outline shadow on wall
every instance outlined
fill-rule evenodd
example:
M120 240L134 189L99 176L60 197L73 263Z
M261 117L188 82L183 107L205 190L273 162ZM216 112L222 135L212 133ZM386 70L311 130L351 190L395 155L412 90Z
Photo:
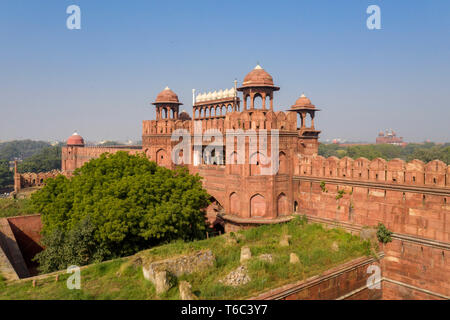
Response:
M32 261L35 255L43 250L43 248L40 244L40 232L42 228L41 218L40 215L29 215L31 216L26 216L7 218L1 219L0 228L0 247L3 251L20 279L36 275L38 274L37 270L38 264Z

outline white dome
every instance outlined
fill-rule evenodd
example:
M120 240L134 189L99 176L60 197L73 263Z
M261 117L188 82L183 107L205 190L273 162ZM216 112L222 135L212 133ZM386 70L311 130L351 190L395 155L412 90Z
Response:
M213 100L217 99L217 91L214 91L212 94L212 98Z
M221 88L218 92L217 97L218 99L222 99L223 95L223 91Z
M208 92L207 96L206 94L206 99L207 101L211 100L212 96L212 93L210 92Z

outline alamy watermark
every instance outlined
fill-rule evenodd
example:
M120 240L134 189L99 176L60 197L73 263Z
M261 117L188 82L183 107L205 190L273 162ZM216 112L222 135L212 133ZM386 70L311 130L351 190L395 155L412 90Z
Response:
M66 282L67 288L70 290L75 290L73 289L80 290L81 288L81 274L80 267L74 265L67 267L67 273L72 275L68 277L68 278Z
M381 10L379 6L377 5L371 5L367 7L366 13L371 15L367 18L366 25L369 30L374 30L374 29L378 30L381 29Z
M368 289L381 289L381 269L379 266L375 265L370 265L367 270L366 273L371 274L368 278L366 282L366 285Z
M77 5L71 5L67 7L66 12L69 16L66 21L66 25L69 30L73 30L75 29L77 30L81 29L81 10L79 6Z

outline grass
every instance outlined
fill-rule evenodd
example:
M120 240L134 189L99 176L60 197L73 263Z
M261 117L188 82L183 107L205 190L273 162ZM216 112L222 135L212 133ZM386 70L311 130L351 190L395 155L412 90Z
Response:
M187 243L177 242L156 247L139 253L132 257L119 259L89 266L81 271L81 290L69 290L66 286L66 280L70 275L61 275L57 283L54 276L38 281L34 289L29 281L20 281L7 284L0 280L0 299L180 299L177 286L172 287L167 293L158 297L152 284L143 277L142 266L135 261L141 260L145 263L192 252L203 249L211 249L216 258L215 267L189 275L182 275L177 281L185 280L191 283L193 292L201 299L244 299L282 285L307 278L355 258L370 255L370 245L368 241L361 241L359 237L353 236L341 229L326 229L318 224L307 224L299 218L282 225L267 225L237 233L234 237L239 240L237 244L227 245L226 238L234 236L229 234L204 240ZM218 281L240 265L240 250L243 245L250 246L253 258L248 262L249 275L252 280L247 284L237 288L223 285ZM279 247L279 241L282 234L290 234L290 247ZM267 252L274 258L272 263L259 260L256 256ZM300 264L289 264L289 256L292 251L299 256ZM332 242L338 243L339 251L332 251Z
M36 212L31 209L31 200L26 198L22 199L0 198L0 218L16 216L33 214Z

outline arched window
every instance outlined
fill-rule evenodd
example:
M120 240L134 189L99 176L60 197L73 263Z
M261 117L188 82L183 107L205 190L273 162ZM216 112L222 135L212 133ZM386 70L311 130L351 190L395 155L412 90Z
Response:
M237 193L234 192L230 194L229 201L230 214L235 215L239 215L240 213L240 200L237 194Z
M257 194L250 198L250 216L253 217L262 217L266 215L266 205L265 200L263 196L259 194Z
M289 214L288 198L287 197L284 193L282 193L278 196L277 203L277 212L278 216L284 216Z
M281 174L288 174L288 171L287 158L284 152L280 152L279 155L279 166L278 173Z

